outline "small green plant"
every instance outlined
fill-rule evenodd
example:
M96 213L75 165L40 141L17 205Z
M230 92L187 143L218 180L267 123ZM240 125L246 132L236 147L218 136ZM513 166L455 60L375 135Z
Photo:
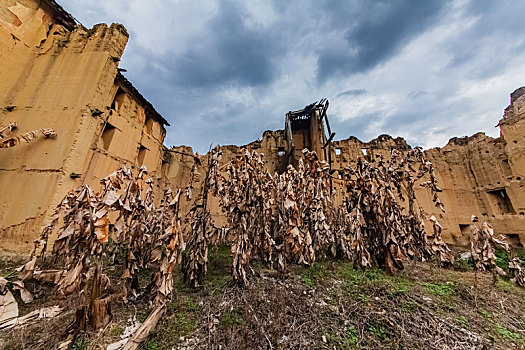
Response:
M242 315L240 311L238 310L233 310L232 312L228 312L224 313L220 316L219 323L220 327L224 328L228 328L242 323Z
M479 311L482 316L487 320L491 320L492 319L492 315L487 311L483 309L482 309Z
M441 297L449 297L455 294L455 287L454 283L450 282L442 283L437 283L429 282L424 284L428 292L432 294L437 295Z
M454 265L455 269L459 270L460 271L465 271L474 270L475 267L474 262L471 258L467 259L456 259Z
M399 295L402 295L410 291L411 287L412 289L413 282L406 278L401 276L393 276L389 281L389 285L391 285L392 289L393 290L389 293L391 297L395 297Z
M359 295L358 293L358 298L360 301L364 303L368 303L370 299L369 298L368 296L361 293Z
M509 259L509 253L506 251L502 249L498 249L495 253L496 257L496 262L495 260L496 265L506 271L508 271Z
M456 309L456 305L452 303L447 303L445 306L447 310L451 311L455 311Z
M143 350L160 350L160 348L157 341L155 334L154 336L150 336L144 344L143 348L145 349Z
M499 323L495 323L494 325L494 329L499 337L512 341L518 342L521 343L525 343L525 339L519 334L515 332L511 331L504 326Z
M72 349L75 350L87 350L89 346L90 342L88 338L77 338L73 344Z
M468 324L469 323L467 318L465 316L461 315L456 318L455 321L457 325L463 328L467 328Z
M346 348L352 348L356 346L358 342L358 338L356 328L352 325L350 325L346 327L346 333L343 342L343 347Z
M303 272L302 277L303 283L304 283L309 287L311 288L315 286L320 279L321 278L325 275L325 270L322 264L316 262L316 263L313 264Z
M382 325L374 322L370 324L369 329L370 334L375 337L382 340L386 340L388 338L385 326Z
M411 301L408 301L404 303L401 308L401 311L405 313L411 312L417 309L417 305L415 302Z
M197 311L198 308L196 303L192 300L189 300L186 305L186 307L187 311L192 312Z

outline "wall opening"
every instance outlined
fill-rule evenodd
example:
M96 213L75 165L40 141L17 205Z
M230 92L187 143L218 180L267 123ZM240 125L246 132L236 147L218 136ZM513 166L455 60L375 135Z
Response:
M510 176L512 175L512 171L510 166L509 163L508 159L503 159L502 162L502 169L505 176Z
M113 137L115 133L116 128L112 125L108 123L107 122L102 133L101 138L103 142L103 149L107 151L109 148Z
M286 152L284 147L278 147L278 151L277 153L279 157L283 156L287 153Z
M138 162L139 166L143 165L144 163L145 155L146 157L146 152L148 149L142 145L140 145L138 155Z
M117 91L112 103L111 108L117 112L119 111L121 106L122 106L124 99L126 95L125 91L119 87L117 90Z
M518 246L523 247L523 245L520 240L519 234L509 233L507 234L505 234L508 244L514 246Z
M168 167L168 162L166 160L162 160L161 167L161 173L164 177L165 176L167 175Z
M487 191L487 195L490 201L491 206L495 212L495 213L500 214L515 214L514 209L505 189L499 189Z
M154 121L154 119L148 116L146 116L145 124L146 128L146 132L151 135L152 134L152 130Z
M362 154L366 156L367 154L368 156L368 149L366 148L361 148Z
M459 224L459 227L461 235L466 236L464 235L469 235L470 231L470 225L468 224Z
M341 148L335 148L335 153L336 155L340 155L341 153Z

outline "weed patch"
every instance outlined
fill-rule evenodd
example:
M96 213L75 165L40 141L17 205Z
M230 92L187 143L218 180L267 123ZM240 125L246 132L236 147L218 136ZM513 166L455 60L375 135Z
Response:
M525 344L525 339L519 334L510 330L504 326L499 323L495 323L493 326L495 331L498 336L504 339L517 342L523 344Z
M233 310L232 312L228 312L224 313L220 316L219 322L219 326L222 328L228 328L233 327L233 326L242 324L242 313L238 310Z
M437 295L441 297L450 297L454 295L456 291L455 285L451 282L439 283L428 282L424 284L428 292L432 294Z
M371 335L381 340L386 340L388 339L387 330L385 326L374 322L372 322L369 327L369 331Z
M417 309L417 307L418 307L416 303L412 301L408 301L404 303L401 308L401 311L405 313L411 312Z
M459 326L463 328L467 328L468 326L468 319L464 316L458 316L455 320L456 324Z
M320 263L316 262L317 263L312 264L309 268L305 269L302 274L302 280L307 286L311 288L315 286L318 282L325 274L325 270L324 266Z

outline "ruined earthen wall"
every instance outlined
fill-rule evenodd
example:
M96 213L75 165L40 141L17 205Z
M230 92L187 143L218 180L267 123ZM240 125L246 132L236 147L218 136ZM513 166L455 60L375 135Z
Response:
M506 234L512 244L525 243L525 191L523 187L525 174L525 95L516 96L512 104L506 110L505 115L500 124L502 137L494 139L480 132L470 137L452 138L444 148L435 148L425 151L425 157L433 163L438 181L441 189L440 198L446 209L444 214L433 202L430 192L425 188L416 187L416 205L422 208L428 216L435 215L443 227L443 238L450 243L465 245L467 241L471 216L475 215L493 225L497 234ZM335 180L339 176L339 172L348 164L354 164L360 156L373 164L378 162L380 154L388 165L392 149L406 151L411 148L404 139L383 135L365 143L354 137L332 142L332 166ZM279 156L279 150L286 147L284 130L265 132L262 139L241 147L264 154L268 170L272 172L282 172L287 166L287 157ZM182 156L175 156L170 163L170 171L167 177L169 182L176 187L186 187L193 159ZM221 149L223 153L222 164L229 162L241 148L237 146L226 146ZM225 223L217 199L211 199L212 216L220 223ZM342 203L343 199L338 181L334 180L335 196L335 204ZM300 135L294 135L294 143L300 146ZM431 236L431 223L426 221L427 232ZM185 147L178 149L191 154L191 148ZM199 171L204 174L204 166ZM197 182L196 190L200 188Z
M117 112L110 109L118 86L118 64L128 40L128 34L123 26L114 24L109 27L103 24L87 29L80 25L75 26L58 18L50 1L19 1L1 0L0 5L0 88L0 126L16 121L15 135L43 128L53 128L58 136L54 139L41 138L0 151L0 192L4 199L0 204L0 238L3 250L28 251L44 224L49 221L51 212L68 191L84 183L97 187L100 178L118 169L119 165L139 166L137 158L140 144L147 148L143 162L157 177L160 173L164 127L157 120L146 128L144 110L133 96L124 96L121 110ZM116 128L109 150L105 151L100 139L108 119Z
M431 205L431 200L420 190L417 195L426 210L436 215L443 224L445 237L450 241L465 244L472 214L490 223L498 234L505 234L511 242L525 244L525 192L523 179L525 170L524 148L525 140L525 96L520 96L506 109L504 117L500 123L501 137L492 139L481 132L470 137L452 138L445 147L425 151L426 156L435 166L439 182L443 192L440 197L446 208L446 213L442 214Z

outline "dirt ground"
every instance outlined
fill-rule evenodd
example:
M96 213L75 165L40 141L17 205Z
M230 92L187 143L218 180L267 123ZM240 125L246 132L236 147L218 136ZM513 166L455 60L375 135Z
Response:
M429 349L525 349L525 289L516 287L501 277L495 287L489 273L475 273L466 262L458 264L458 269L454 271L440 269L429 263L409 264L404 271L392 277L379 270L360 271L345 262L328 260L317 263L310 267L292 266L285 279L274 271L256 265L249 287L241 288L232 284L229 275L231 259L227 248L221 247L210 252L210 264L208 274L202 286L196 289L183 285L181 273L177 272L175 292L166 312L155 331L143 345L143 349ZM67 307L65 312L53 319L6 331L0 331L0 346L4 349L52 349L65 340L65 330L74 317L74 300L56 300L52 292L52 286L29 285L36 302L20 308L21 315L43 306L59 304ZM112 322L100 331L80 336L73 341L70 349L105 349L107 344L117 341L132 318L143 321L151 311L146 300L140 300L134 303L115 305L112 311ZM5 276L17 263L13 261L3 261L0 266L0 275Z

